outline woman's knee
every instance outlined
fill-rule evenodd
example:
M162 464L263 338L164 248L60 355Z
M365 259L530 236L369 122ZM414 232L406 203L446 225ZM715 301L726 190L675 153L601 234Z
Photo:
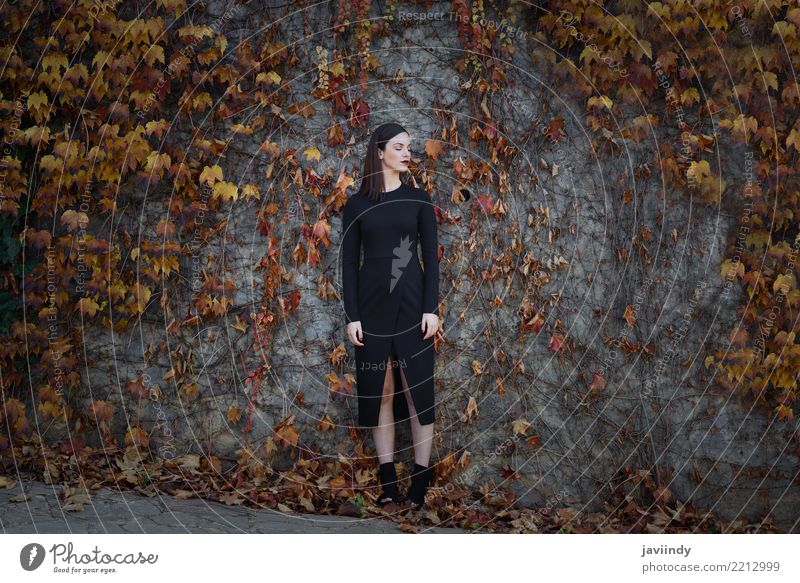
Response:
M381 404L385 406L391 403L394 395L394 379L391 365L393 360L389 357L386 364L386 371L384 380Z

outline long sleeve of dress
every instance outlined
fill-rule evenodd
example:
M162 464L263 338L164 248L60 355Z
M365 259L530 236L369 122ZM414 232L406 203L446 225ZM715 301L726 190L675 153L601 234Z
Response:
M438 295L439 289L439 270L437 224L434 208L429 196L426 192L422 197L423 204L421 206L418 222L418 230L420 235L422 251L422 257L424 264L423 313L431 313L439 315Z
M343 216L342 263L342 287L346 324L360 320L358 304L358 274L361 249L361 240L360 225L357 219L355 205L349 199L344 208Z

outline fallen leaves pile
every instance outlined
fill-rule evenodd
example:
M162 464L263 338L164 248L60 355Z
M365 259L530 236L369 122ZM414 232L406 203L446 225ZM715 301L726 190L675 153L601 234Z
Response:
M237 458L206 457L191 453L170 459L155 458L148 449L131 445L123 449L83 447L78 453L68 448L64 451L40 444L16 446L0 450L0 488L14 488L18 479L34 479L61 486L62 508L66 511L82 511L91 498L91 492L102 487L140 492L144 496L168 495L178 499L199 498L231 505L273 509L277 511L361 517L382 516L397 522L401 530L412 532L431 526L459 528L475 531L509 533L736 533L777 532L770 518L752 525L742 520L728 521L659 493L648 508L626 495L604 502L605 512L586 513L574 508L521 508L516 503L516 496L510 488L491 489L486 483L480 491L469 491L440 476L429 490L426 510L405 512L393 505L380 508L374 502L380 490L373 457L301 459L284 469L273 468L262 448L237 450ZM12 497L11 502L23 502L29 498L24 494ZM398 475L403 485L408 484L406 471Z

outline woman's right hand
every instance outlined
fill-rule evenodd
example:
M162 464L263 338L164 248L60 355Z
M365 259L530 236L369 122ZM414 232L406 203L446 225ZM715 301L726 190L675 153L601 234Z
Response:
M360 321L354 321L346 325L346 333L352 344L359 346L363 346L363 337L361 323Z

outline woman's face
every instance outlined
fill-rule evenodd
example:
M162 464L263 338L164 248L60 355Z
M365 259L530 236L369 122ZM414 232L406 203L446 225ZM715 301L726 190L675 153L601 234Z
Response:
M390 139L387 143L381 155L382 162L384 170L388 169L400 172L404 172L408 171L411 154L410 146L411 142L408 133L402 132Z

